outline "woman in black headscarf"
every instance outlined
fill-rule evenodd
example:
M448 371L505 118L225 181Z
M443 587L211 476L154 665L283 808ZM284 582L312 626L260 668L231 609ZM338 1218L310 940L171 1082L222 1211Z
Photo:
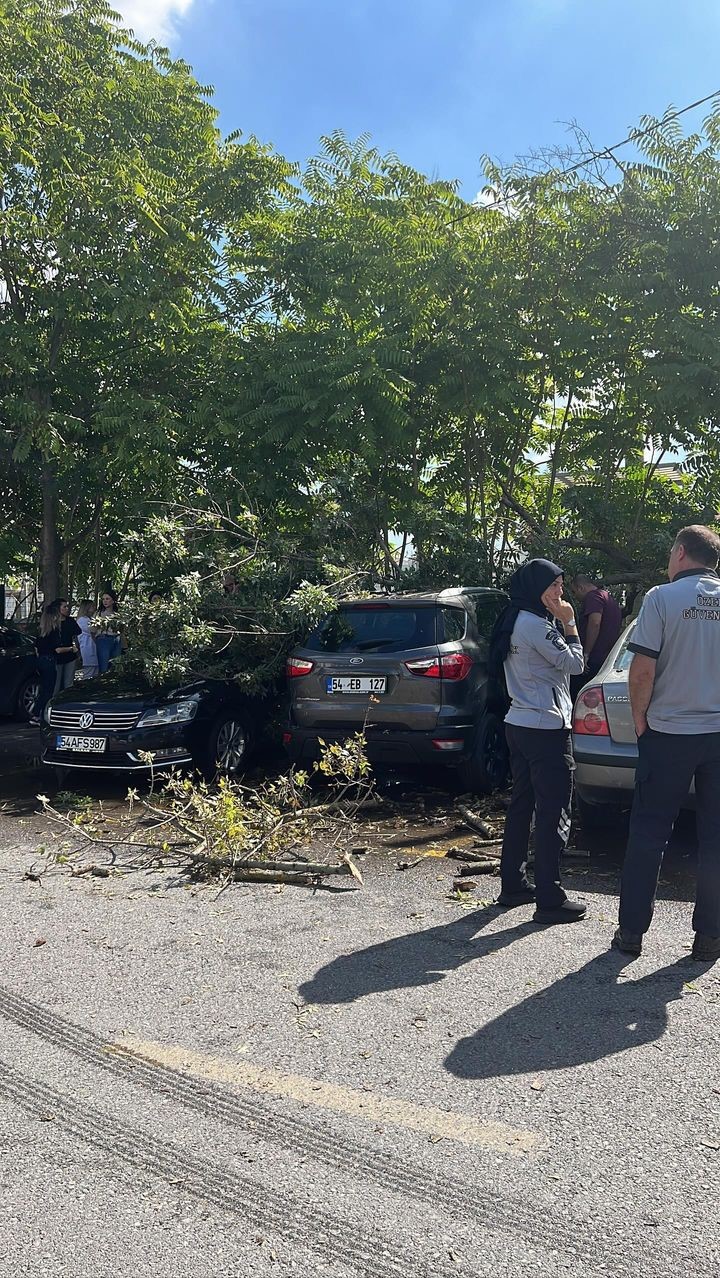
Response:
M510 704L505 720L513 783L512 797L507 815L502 853L500 905L513 906L536 901L535 921L543 923L573 922L585 916L585 902L569 900L560 884L560 859L570 832L573 763L571 739L572 705L569 689L570 677L581 673L585 664L572 605L563 600L563 569L546 559L533 559L516 571L509 583L510 603L495 623L490 646L490 672L498 676L502 671ZM535 809L535 888L530 884L526 872L531 819Z

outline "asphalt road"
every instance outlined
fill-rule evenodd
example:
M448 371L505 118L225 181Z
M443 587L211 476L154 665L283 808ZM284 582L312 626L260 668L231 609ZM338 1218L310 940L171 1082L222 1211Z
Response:
M720 968L689 962L692 832L682 832L668 864L653 930L636 962L607 950L615 919L620 834L568 865L571 887L588 895L587 921L560 929L537 929L527 908L504 913L490 905L498 880L478 876L477 901L469 908L451 897L451 863L431 858L398 873L399 845L365 857L365 889L329 892L241 884L224 892L173 883L159 873L107 879L72 878L40 857L32 794L37 792L29 730L4 755L0 865L4 925L0 931L0 1135L3 1214L0 1274L116 1278L233 1278L285 1274L418 1278L552 1275L672 1278L683 1271L714 1278L720 1267L717 1191L720 1148Z

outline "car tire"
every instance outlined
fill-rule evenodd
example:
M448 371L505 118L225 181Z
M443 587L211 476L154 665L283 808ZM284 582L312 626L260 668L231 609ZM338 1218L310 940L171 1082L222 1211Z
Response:
M246 767L251 752L253 736L249 716L242 710L224 712L213 722L199 761L200 768L206 778L211 779L220 776L234 777L240 774Z
M471 750L465 759L459 764L459 773L464 787L470 792L487 795L506 786L509 778L509 760L503 722L501 718L493 714L484 714L478 726Z
M26 677L19 687L16 698L14 716L16 720L26 723L33 713L40 689L40 677L37 673Z
M577 794L575 798L578 816L582 827L588 833L596 830L607 829L620 822L622 814L622 809L611 804L592 804Z

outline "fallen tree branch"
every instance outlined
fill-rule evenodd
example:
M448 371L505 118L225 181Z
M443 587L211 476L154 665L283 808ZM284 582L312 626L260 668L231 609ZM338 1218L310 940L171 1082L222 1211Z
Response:
M474 813L467 807L463 804L457 804L457 810L464 820L472 829L476 830L483 835L486 840L493 842L495 841L495 833L491 828L479 815Z
M493 844L489 843L486 846L487 850L480 852L475 852L471 850L459 849L454 851L450 851L446 854L448 858L475 863L487 861L489 857L490 859L499 861L500 857L500 850L496 853L491 853L488 849L492 846L500 847L501 841L499 840Z
M460 877L470 875L481 873L495 874L499 873L499 860L479 860L460 870Z
M233 881L318 883L327 876L351 877L361 886L364 878L348 852L357 841L356 818L367 805L374 811L384 806L375 796L362 734L330 746L318 766L330 780L334 794L329 802L315 804L306 773L292 771L255 787L243 786L223 778L215 788L172 773L160 793L152 789L147 799L130 790L126 817L110 832L97 830L92 814L69 815L52 807L46 796L38 796L49 816L73 837L75 845L70 853L62 851L53 858L62 865L77 857L89 847L110 853L110 866L115 862L115 849L122 847L133 855L117 871L173 866L194 877L221 880L224 888ZM111 870L94 862L69 865L72 876L107 876ZM309 844L326 854L327 860L309 859Z

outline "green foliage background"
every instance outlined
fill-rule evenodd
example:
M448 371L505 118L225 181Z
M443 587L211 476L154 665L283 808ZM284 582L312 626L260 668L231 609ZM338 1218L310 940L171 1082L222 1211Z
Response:
M95 594L107 580L123 590L127 615L152 585L175 591L159 613L135 616L148 660L162 663L163 634L182 631L184 612L197 618L181 647L189 666L213 637L198 622L221 627L228 600L210 598L233 559L217 525L212 556L188 535L223 513L256 548L243 571L242 606L255 629L288 633L298 589L441 586L455 582L500 583L521 554L544 553L632 586L658 580L673 532L681 523L714 520L718 509L720 426L720 107L714 103L697 133L685 134L675 115L639 122L631 160L570 156L537 172L487 165L487 204L463 202L451 182L431 180L394 157L333 132L302 172L253 137L221 136L211 95L185 63L123 31L105 0L5 0L0 9L0 559L8 573L38 575L45 593Z

